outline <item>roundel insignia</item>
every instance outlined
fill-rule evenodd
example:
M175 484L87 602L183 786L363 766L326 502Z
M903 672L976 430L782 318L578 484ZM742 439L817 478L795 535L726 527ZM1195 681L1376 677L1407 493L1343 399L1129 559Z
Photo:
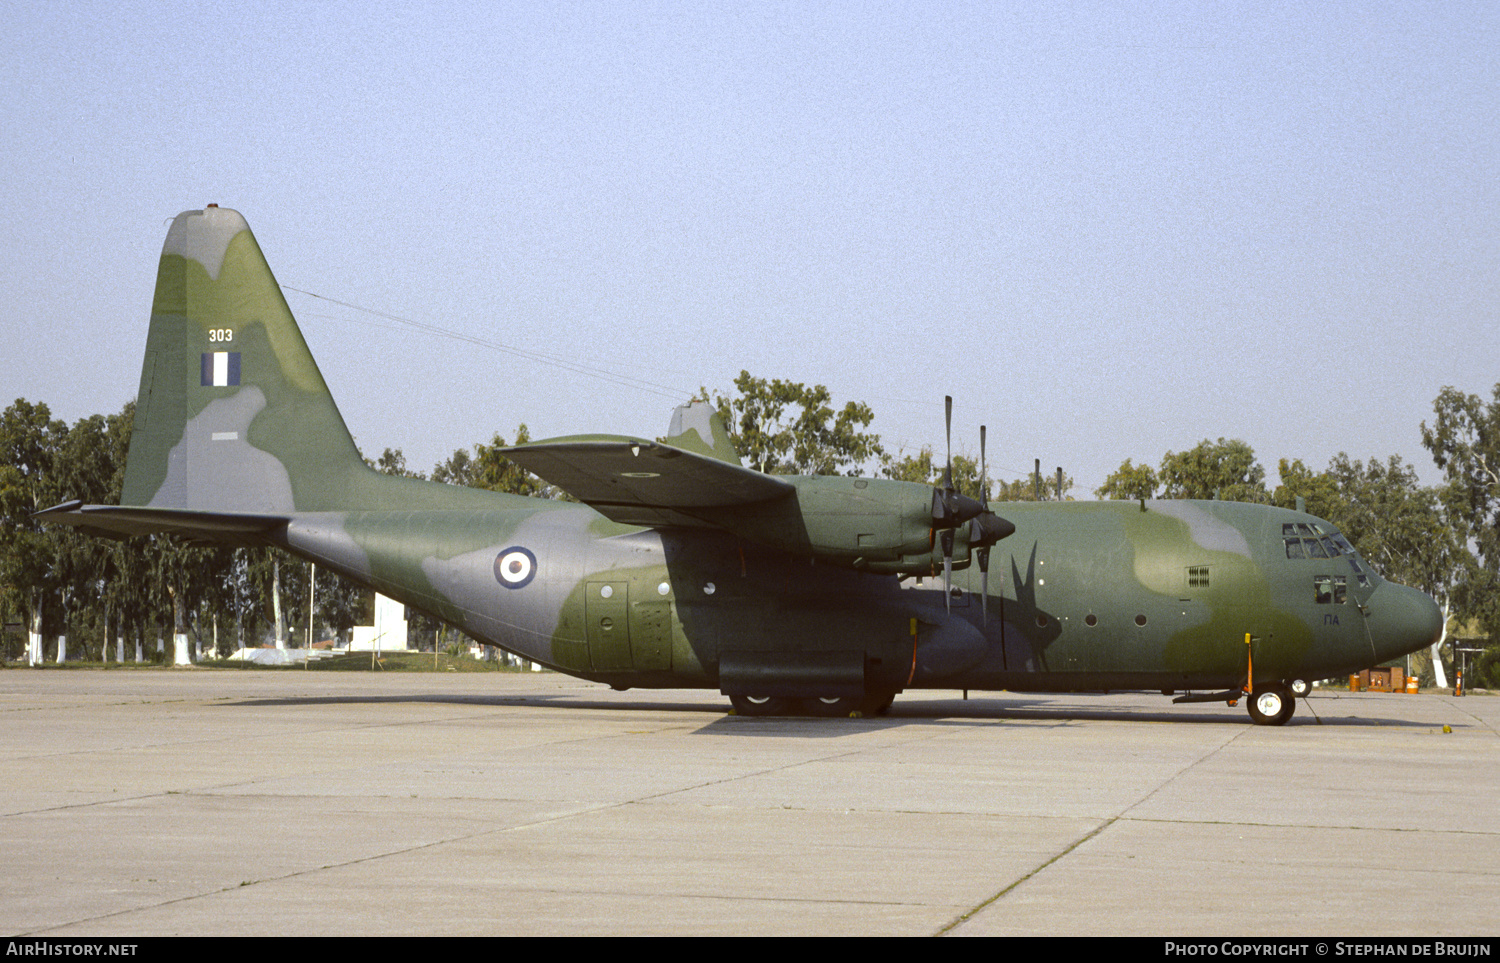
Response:
M503 586L513 589L522 588L531 582L535 575L537 566L536 559L532 552L523 547L513 546L499 553L494 563L494 571L497 581Z

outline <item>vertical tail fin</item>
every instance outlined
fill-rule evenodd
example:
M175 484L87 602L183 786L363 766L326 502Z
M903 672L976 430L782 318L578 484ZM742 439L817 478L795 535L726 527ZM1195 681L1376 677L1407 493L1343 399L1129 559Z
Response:
M667 436L659 440L677 447L736 465L741 465L741 461L722 419L714 406L705 401L694 401L674 409Z
M178 214L168 233L161 257L121 505L273 514L361 507L380 487L358 452L245 218L236 211L214 207Z

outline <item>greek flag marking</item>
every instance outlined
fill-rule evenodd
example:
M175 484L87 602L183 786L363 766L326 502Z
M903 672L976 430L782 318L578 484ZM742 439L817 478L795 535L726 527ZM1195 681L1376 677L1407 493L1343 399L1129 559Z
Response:
M240 352L208 352L202 354L201 369L201 385L220 387L240 385Z

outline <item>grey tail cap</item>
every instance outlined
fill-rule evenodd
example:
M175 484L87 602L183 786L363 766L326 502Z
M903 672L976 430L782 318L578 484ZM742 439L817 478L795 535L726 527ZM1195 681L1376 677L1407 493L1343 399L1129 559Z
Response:
M675 447L717 459L738 466L742 463L721 417L715 407L706 401L694 401L674 409L667 436L661 440Z

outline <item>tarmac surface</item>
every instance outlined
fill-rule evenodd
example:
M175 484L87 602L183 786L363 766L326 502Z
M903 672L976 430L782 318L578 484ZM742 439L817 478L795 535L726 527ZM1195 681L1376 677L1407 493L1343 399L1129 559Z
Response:
M413 674L200 670L14 670L0 671L0 932L32 936L604 934L1342 936L1488 936L1500 931L1500 697L1316 692L1283 729L1251 726L1243 706L1173 705L1159 694L1038 695L920 692L899 696L888 718L852 720L736 718L717 692L612 690L553 674Z

